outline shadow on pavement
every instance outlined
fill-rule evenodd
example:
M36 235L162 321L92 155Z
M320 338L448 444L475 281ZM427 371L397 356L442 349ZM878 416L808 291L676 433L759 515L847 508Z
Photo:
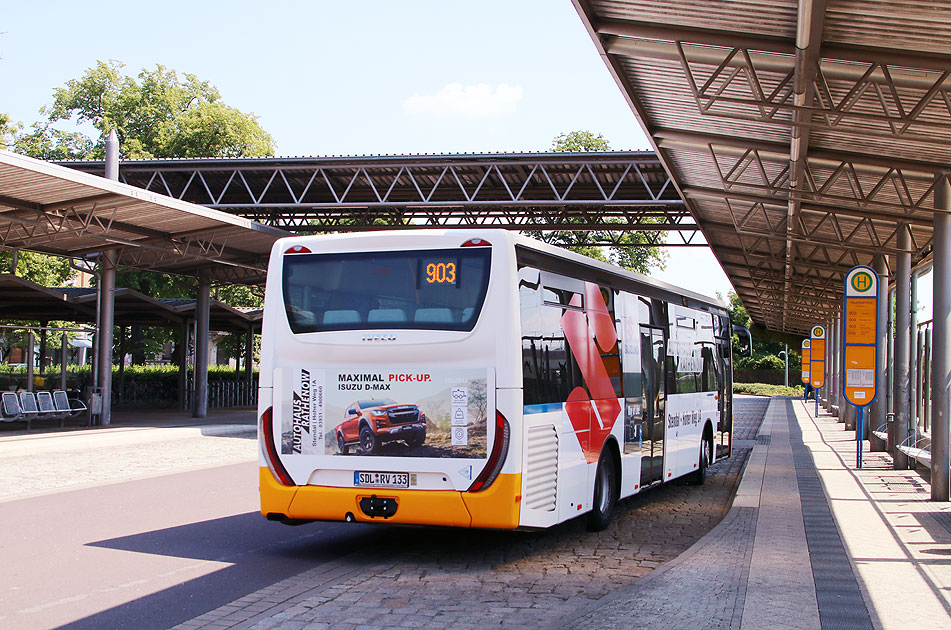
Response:
M94 547L218 562L233 563L224 568L62 626L71 629L132 628L140 629L169 628L289 577L373 544L377 533L384 530L357 524L322 524L316 527L288 527L266 521L256 511L207 521L90 543Z

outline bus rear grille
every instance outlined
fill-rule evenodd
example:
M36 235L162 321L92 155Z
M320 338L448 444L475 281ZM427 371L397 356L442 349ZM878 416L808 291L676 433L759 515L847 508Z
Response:
M553 425L531 427L528 432L525 492L524 500L526 507L539 510L553 511L556 507L558 448L558 437L556 429Z
M401 407L388 410L388 417L391 424L403 424L414 423L419 420L419 410L415 407Z

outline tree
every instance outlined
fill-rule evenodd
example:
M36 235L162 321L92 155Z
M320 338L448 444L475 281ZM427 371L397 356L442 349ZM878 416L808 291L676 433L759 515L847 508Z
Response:
M0 148L9 149L13 146L14 141L17 131L17 126L13 124L8 114L0 113Z
M105 158L104 140L110 130L116 129L120 144L120 157L128 159L145 158L270 156L274 154L275 141L259 124L256 117L223 103L218 88L186 72L181 80L176 72L158 64L152 70L144 69L135 77L124 75L122 62L100 61L81 76L54 90L52 104L41 109L43 119L33 124L28 133L11 125L7 117L0 118L0 141L13 144L14 150L36 158L52 160ZM193 298L196 292L195 283L167 275L143 271L123 271L117 274L116 286L131 288L155 298ZM141 362L165 342L174 339L174 330L133 326L127 336L126 350L132 352L135 362ZM222 289L223 300L233 299L236 305L244 305L253 299L250 290L243 288ZM57 128L63 122L92 125L101 135L94 140L79 132ZM33 269L30 257L39 255L22 253L20 265ZM44 266L29 272L38 277L45 273ZM42 284L61 284L63 280L51 281L36 279ZM68 261L62 261L68 271Z
M558 152L569 152L573 151L577 152L590 151L610 151L611 147L607 139L601 134L596 135L592 132L585 130L559 134L552 142L551 150Z
M788 344L790 373L800 368L801 364L800 350L802 337L769 331L753 322L741 300L735 292L730 291L728 295L730 319L732 324L743 326L750 329L753 340L752 356L746 356L737 333L732 334L732 347L736 369L772 369L783 370L784 364L778 353L784 350Z
M619 220L611 220L607 222L619 224L618 230L578 231L569 230L561 231L549 231L537 230L525 231L528 235L569 250L646 274L652 269L663 269L667 259L667 252L660 247L649 245L652 241L648 235L639 231L623 231L623 223ZM608 141L600 134L596 135L589 131L574 131L560 134L552 141L551 151L607 151L611 149ZM620 245L607 248L596 244L612 240ZM663 239L665 233L661 232L658 236Z
M104 138L112 128L116 130L120 143L120 157L135 159L182 157L237 157L274 155L275 144L271 136L260 127L256 117L224 104L216 87L186 72L182 82L175 71L158 64L153 70L143 69L136 78L122 74L123 64L117 61L99 62L80 78L68 81L62 88L55 88L53 104L40 109L45 119L34 124L30 133L18 135L14 144L18 152L43 159L104 158ZM60 121L71 121L78 124L89 123L101 133L99 139L93 140L78 132L63 131L53 126Z

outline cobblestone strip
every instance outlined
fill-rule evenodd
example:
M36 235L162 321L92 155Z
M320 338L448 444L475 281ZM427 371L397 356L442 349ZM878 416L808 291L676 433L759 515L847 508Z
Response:
M697 487L674 483L647 492L621 503L612 526L600 533L587 533L580 518L541 532L499 532L474 530L389 528L382 530L375 547L345 560L348 566L364 564L334 581L321 577L320 568L277 584L183 624L180 628L304 628L344 630L383 628L450 628L464 630L490 626L532 629L556 627L593 602L632 583L679 556L719 523L741 530L753 527L751 510L722 522L750 447L734 449L734 456L712 466L706 485ZM752 441L762 419L760 400L750 399L754 404L748 408L738 399L735 428ZM715 600L729 607L731 617L741 594L729 585L717 585ZM737 564L737 571L744 571L749 561L726 544L710 550ZM697 608L698 619L709 620L709 613Z

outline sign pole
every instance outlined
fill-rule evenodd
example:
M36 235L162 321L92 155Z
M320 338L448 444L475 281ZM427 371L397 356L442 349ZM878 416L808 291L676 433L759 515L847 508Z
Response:
M844 305L843 366L843 392L848 402L855 406L857 411L856 440L856 467L862 469L864 437L864 409L876 399L877 391L876 372L878 368L878 312L880 289L877 272L866 266L857 266L850 270L845 279Z
M801 381L804 386L804 404L808 399L808 391L810 383L810 353L811 343L809 339L804 339L801 344Z
M857 412L856 441L856 465L858 469L862 469L863 459L864 433L864 406L856 406Z
M817 325L812 327L810 337L810 358L809 379L814 391L816 404L815 411L815 417L818 418L819 412L819 392L824 385L825 371L825 357L826 331L823 326Z

